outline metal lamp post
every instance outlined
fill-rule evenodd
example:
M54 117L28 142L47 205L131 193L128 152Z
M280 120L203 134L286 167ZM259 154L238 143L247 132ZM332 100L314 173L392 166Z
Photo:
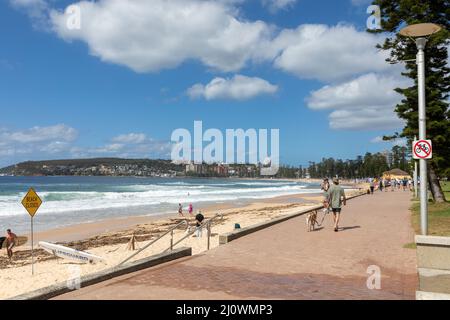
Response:
M435 24L429 23L424 23L422 24L416 24L405 27L400 32L400 34L411 38L415 38L415 42L418 50L416 61L418 68L418 102L419 132L419 140L426 140L426 108L425 85L425 54L424 50L427 42L427 37L441 30L441 27ZM427 235L428 231L428 222L427 209L428 205L427 172L427 163L425 159L419 159L420 177L420 211L421 231L422 235Z

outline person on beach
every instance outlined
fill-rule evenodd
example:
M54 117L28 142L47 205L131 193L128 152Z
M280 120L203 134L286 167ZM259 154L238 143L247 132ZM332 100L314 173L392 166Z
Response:
M384 180L380 179L379 186L379 191L381 191L382 193L383 189L383 181Z
M196 220L196 237L198 238L202 237L202 224L204 220L204 217L200 210L198 213L195 218Z
M373 179L371 179L370 182L369 187L370 185L370 191L371 195L373 195L375 186L375 183Z
M324 191L323 196L324 197L323 202L324 209L323 210L324 214L327 214L329 210L328 193L329 188L330 186L328 178L325 178L322 183L321 186L321 190L323 190Z
M179 203L179 205L178 212L179 216L184 216L183 213L183 209L181 203Z
M334 232L338 232L340 218L341 208L342 210L342 205L346 206L346 198L344 190L340 185L339 187L339 182L338 178L334 178L333 180L333 184L328 191L329 199L330 206L333 213L334 227Z
M323 191L327 192L330 186L329 181L329 180L330 179L327 178L323 179L323 181L321 185L321 190L325 190Z
M191 217L193 212L193 207L192 203L190 203L188 208L188 212Z
M16 244L17 239L17 235L10 230L12 229L8 229L7 232L5 242L6 240L6 246L8 258L11 260L13 256L13 250L12 250Z
M408 181L406 177L404 177L402 181L403 191L406 191L407 189L407 187Z

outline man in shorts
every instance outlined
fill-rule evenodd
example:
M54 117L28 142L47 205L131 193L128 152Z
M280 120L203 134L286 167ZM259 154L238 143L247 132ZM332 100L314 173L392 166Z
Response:
M339 181L337 178L333 178L333 184L328 191L329 198L329 202L331 209L333 213L334 225L334 231L338 233L338 228L339 223L342 204L345 206L346 204L346 199L344 189L340 186L339 185Z
M6 241L6 246L8 257L11 261L13 255L13 251L12 250L16 244L17 240L17 235L11 232L11 228L7 230Z

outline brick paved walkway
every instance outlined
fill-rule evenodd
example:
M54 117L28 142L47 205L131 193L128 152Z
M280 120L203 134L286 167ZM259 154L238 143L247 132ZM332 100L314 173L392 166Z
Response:
M349 201L342 214L341 231L337 233L333 232L331 225L331 217L325 220L324 228L314 232L306 233L305 218L299 217L250 235L202 254L117 278L58 297L60 299L414 299L417 283L415 250L402 248L405 244L413 242L413 232L410 225L410 196L409 192L395 191L397 192L378 192L372 196L364 196ZM382 275L381 290L369 290L366 285L368 275L367 268L371 265L380 266Z

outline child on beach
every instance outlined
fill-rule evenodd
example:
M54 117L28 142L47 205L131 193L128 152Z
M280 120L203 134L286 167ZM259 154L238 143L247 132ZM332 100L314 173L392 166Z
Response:
M183 216L183 209L181 203L179 203L178 214L181 216Z
M321 190L323 190L323 204L324 208L323 210L324 214L328 214L329 210L329 199L328 190L330 186L328 178L325 178L322 183L321 186Z
M193 207L192 203L190 203L188 208L188 212L191 217L193 212Z
M202 222L204 221L204 217L201 212L202 211L198 211L198 213L195 218L196 218L196 237L202 237Z
M375 184L374 180L371 179L370 182L369 186L370 188L370 192L373 196Z

